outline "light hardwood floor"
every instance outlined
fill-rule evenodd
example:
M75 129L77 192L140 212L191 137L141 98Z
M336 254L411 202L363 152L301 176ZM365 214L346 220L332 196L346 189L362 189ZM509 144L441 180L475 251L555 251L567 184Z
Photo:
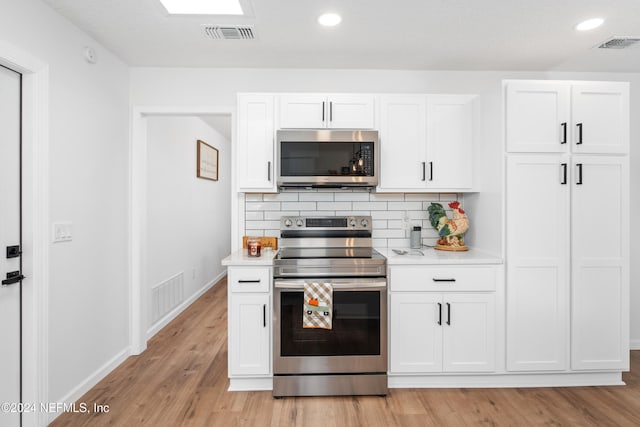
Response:
M616 387L538 388L501 389L390 389L388 397L337 397L273 399L270 392L228 392L227 365L227 281L223 279L183 313L149 341L147 349L142 355L131 357L79 400L92 408L94 403L109 406L109 412L97 414L64 413L53 422L52 426L303 426L456 426L471 425L636 426L640 426L640 351L632 352L631 372L623 374L627 386Z

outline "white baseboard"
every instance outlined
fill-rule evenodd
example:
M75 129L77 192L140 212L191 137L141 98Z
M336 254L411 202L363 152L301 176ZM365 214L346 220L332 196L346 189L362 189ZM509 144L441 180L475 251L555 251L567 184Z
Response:
M617 386L624 385L621 372L596 372L594 373L566 373L544 374L519 374L455 375L389 375L388 382L389 388L502 388L525 387L566 387L589 386Z
M251 378L230 378L229 386L228 391L269 391L273 390L273 377L253 377Z
M634 339L630 340L630 349L633 350L640 350L640 339Z
M56 403L64 403L71 404L77 401L86 393L90 390L129 357L131 353L129 346L117 354L78 385ZM56 418L65 411L61 409L57 412L50 412L48 415L49 418L47 424L52 422ZM85 402L89 408L93 408L94 403L100 404L104 402ZM81 407L76 404L76 408Z
M148 329L147 334L147 341L161 330L169 323L173 320L196 300L217 283L227 274L226 270L207 283L198 291L177 306Z

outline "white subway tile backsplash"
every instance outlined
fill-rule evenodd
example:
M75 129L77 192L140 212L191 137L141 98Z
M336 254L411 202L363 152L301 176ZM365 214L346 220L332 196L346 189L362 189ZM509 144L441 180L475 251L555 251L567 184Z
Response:
M404 212L402 211L372 211L371 213L372 219L403 219L404 217Z
M280 220L282 216L295 216L299 215L299 211L265 211L264 214L264 220Z
M326 193L311 192L307 193L299 193L298 201L314 201L318 202L323 201L323 202L330 201L334 201L334 193Z
M282 202L281 206L283 210L294 210L303 211L301 210L310 211L315 211L316 209L316 202Z
M261 221L266 218L264 218L264 212L262 211L246 211L245 214L245 220L248 221Z
M249 230L256 230L275 229L279 229L280 227L280 221L247 221L246 224L246 229Z
M381 229L392 228L387 226L388 222L389 221L383 220L373 220L372 223L372 228L375 229Z
M336 211L336 216L371 216L371 212L369 211Z
M441 203L449 215L451 214L448 202L462 199L462 195L453 193L432 194L410 193L391 193L379 194L360 191L327 189L315 190L291 190L275 194L250 193L245 195L245 230L247 235L279 237L280 217L285 216L357 216L370 215L373 220L373 236L372 240L374 247L409 247L408 228L417 225L422 225L422 242L427 245L435 245L438 238L437 231L431 227L427 210L432 202Z
M440 194L436 193L406 193L405 196L404 200L407 201L434 201L436 202L440 200Z
M427 210L410 210L408 211L407 212L408 218L411 220L420 220L427 219L429 218L429 214Z
M353 207L351 202L317 202L317 210L321 211L330 210L349 210Z
M283 192L279 193L263 194L263 201L274 201L289 202L294 201L294 202L299 200L299 193L294 192L288 193L290 192Z
M414 201L410 202L388 202L388 210L392 211L395 210L407 210L405 211L414 210L421 210L422 208L422 202L417 201Z
M277 211L281 209L280 202L245 202L245 209L248 211Z
M401 229L379 229L377 230L373 230L372 235L373 238L404 238L405 236L405 231Z
M347 201L351 202L358 201L370 201L370 196L374 196L367 193L354 193L350 192L344 193L340 192L338 193L334 193L334 199L336 202L343 201Z
M449 202L453 201L458 200L458 194L454 193L440 193L440 201L443 202Z
M387 227L385 228L394 229L400 229L404 227L404 224L402 220L388 220L387 223Z
M324 217L331 217L336 216L336 215L335 211L320 211L314 210L312 211L300 211L299 215L302 216L306 216L319 217L317 216Z
M263 194L259 193L248 193L246 194L245 195L245 200L246 202L255 201L262 201L263 199Z
M373 247L380 248L386 248L387 246L387 239L372 239L372 243Z
M382 211L386 211L387 209L387 202L353 202L353 210L361 210Z
M375 194L371 194L371 196L370 200L373 201L404 201L404 194L400 193L373 193Z

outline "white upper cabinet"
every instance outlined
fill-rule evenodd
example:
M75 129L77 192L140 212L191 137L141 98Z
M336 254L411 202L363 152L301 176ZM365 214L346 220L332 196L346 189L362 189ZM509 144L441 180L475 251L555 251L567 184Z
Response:
M629 151L629 87L627 83L615 82L506 81L506 139L508 152L564 152L606 154L623 154Z
M344 94L284 94L279 96L280 114L279 124L281 129L294 128L312 129L323 128L346 129L373 129L375 125L374 104L374 95Z
M472 186L473 137L474 133L473 102L475 95L385 95L380 97L380 178L379 191L413 191L470 190Z
M238 116L236 165L237 169L238 191L276 192L275 166L274 159L274 140L275 136L274 121L274 96L267 94L239 94L238 99Z
M572 85L572 114L573 128L572 151L577 153L623 154L629 152L629 95L627 83L584 83Z
M472 176L473 167L472 163L473 137L473 101L476 95L427 95L427 136L428 186L434 188L451 188L470 189L472 185Z
M422 95L385 95L380 98L381 113L379 130L380 150L380 172L379 189L409 189L413 190L424 189L426 185L426 97Z
M570 114L570 87L564 83L541 81L508 81L506 89L506 129L507 151L514 152L565 152L568 141L568 137Z

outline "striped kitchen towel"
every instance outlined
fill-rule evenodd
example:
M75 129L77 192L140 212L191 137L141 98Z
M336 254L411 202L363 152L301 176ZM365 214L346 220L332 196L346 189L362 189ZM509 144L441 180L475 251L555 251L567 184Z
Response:
M332 295L333 291L331 283L327 283L305 282L304 288L303 323L303 328L318 328L332 330Z

